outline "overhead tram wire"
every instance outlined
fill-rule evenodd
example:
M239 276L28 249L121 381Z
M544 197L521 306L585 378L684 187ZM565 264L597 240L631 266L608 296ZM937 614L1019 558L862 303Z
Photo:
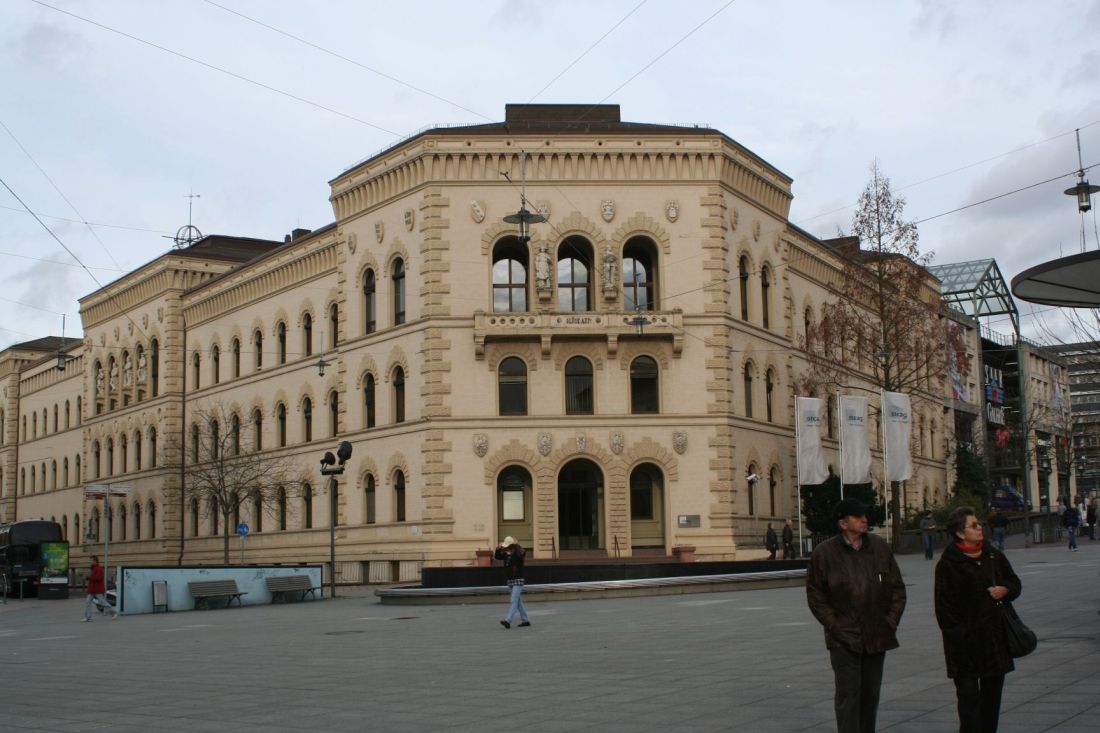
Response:
M355 116L324 105L212 64L141 38L47 3L42 0L30 0L43 7L65 15L177 57L272 92L388 134L398 138L400 134Z
M78 263L55 260L30 256L6 251L0 251L0 256L4 256L69 267L82 267ZM120 268L112 268L92 266L88 266L88 269L119 273L125 272Z
M109 228L132 231L158 234L163 235L171 235L173 232L133 226L91 222L85 220L75 219L39 213L40 217L69 223L82 224L91 227ZM26 210L22 208L0 205L0 209L26 214Z

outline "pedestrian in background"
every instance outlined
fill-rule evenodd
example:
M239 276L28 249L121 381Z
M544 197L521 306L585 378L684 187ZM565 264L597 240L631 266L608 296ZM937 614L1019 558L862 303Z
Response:
M86 583L86 596L83 622L92 622L92 609L94 603L102 613L105 608L111 611L113 619L117 619L118 615L114 608L107 603L105 595L105 577L103 567L99 564L97 556L93 555L90 559L92 563Z
M935 569L935 614L942 633L947 676L955 682L960 733L996 733L1005 674L1015 668L1005 640L1004 611L998 604L1012 601L1020 595L1021 585L1006 556L998 550L984 544L982 526L971 507L959 507L952 512L947 521L947 529L953 541L946 546Z
M1005 550L1005 543L1007 532L1008 522L1008 518L1001 509L994 509L988 520L991 530L993 542L997 549L1003 553Z
M524 572L525 551L512 536L507 536L494 553L497 560L502 560L507 571L507 584L510 590L510 605L506 617L500 623L505 629L510 629L515 613L519 611L521 622L519 627L527 627L531 626L521 595L525 583Z
M932 560L935 534L938 528L933 515L932 511L927 511L920 524L922 543L925 553L926 560Z
M1075 552L1078 550L1077 537L1077 528L1079 527L1081 519L1078 509L1067 502L1066 506L1062 514L1062 522L1068 534L1069 538L1068 550Z
M768 522L765 537L765 548L769 553L768 559L772 560L776 559L776 554L779 546L777 536L771 522Z
M782 532L783 552L783 559L794 559L793 538L794 538L792 520L787 518Z
M1097 509L1095 497L1088 497L1086 500L1086 512L1085 516L1088 529L1088 535L1091 541L1096 539Z
M898 647L896 631L906 604L905 586L893 553L885 541L868 533L867 506L854 499L844 499L834 508L834 519L841 533L820 544L812 553L807 571L806 588L809 608L823 627L835 681L834 703L838 733L873 733L877 715L885 652Z

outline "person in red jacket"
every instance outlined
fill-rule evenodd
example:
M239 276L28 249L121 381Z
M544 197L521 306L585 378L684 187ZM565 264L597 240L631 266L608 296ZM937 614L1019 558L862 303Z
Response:
M99 564L97 556L93 555L91 559L92 563L86 584L86 597L83 622L89 622L93 620L91 614L93 603L101 609L106 608L111 610L113 619L117 619L118 614L107 602L105 596L105 577L103 567Z

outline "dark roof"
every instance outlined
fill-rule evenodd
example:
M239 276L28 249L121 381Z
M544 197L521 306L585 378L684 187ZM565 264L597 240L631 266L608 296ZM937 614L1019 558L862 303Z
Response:
M7 348L11 349L26 350L46 352L67 351L81 344L82 340L78 338L73 338L54 336L50 336L15 344Z
M253 259L283 245L283 242L245 237L221 235L208 235L186 248L174 250L173 254L204 259L218 259L243 262Z

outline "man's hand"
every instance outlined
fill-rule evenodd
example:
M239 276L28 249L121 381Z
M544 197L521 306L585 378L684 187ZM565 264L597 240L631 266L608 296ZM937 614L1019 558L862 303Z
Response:
M1001 601L1008 595L1009 591L1007 587L1003 586L992 586L987 589L991 596L996 601Z

